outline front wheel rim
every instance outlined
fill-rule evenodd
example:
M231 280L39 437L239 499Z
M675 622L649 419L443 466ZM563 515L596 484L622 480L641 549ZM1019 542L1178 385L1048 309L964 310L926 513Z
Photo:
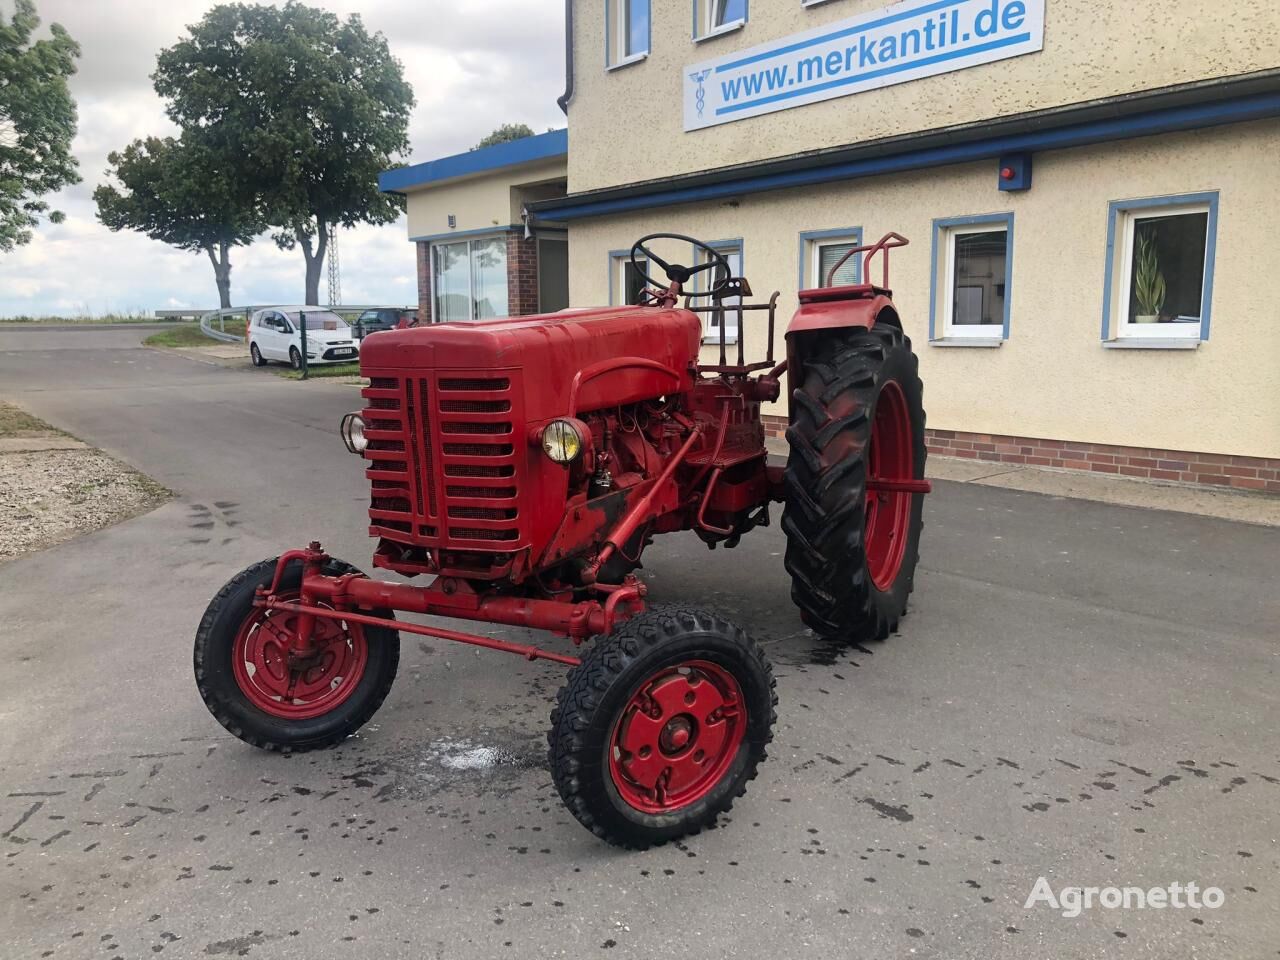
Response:
M905 554L914 493L873 489L876 483L915 479L913 433L909 406L900 384L894 380L887 380L881 390L876 406L867 458L865 522L865 540L868 571L875 588L883 592L890 589L898 578Z
M271 716L288 720L314 719L338 708L352 695L364 675L370 652L362 629L349 627L336 620L318 616L314 621L313 640L317 652L304 663L291 664L288 655L290 641L296 633L297 613L255 608L242 625L232 645L233 674L240 691L253 707Z
M622 800L631 807L646 814L668 814L699 802L720 783L738 755L745 736L748 720L746 704L738 680L722 666L707 661L693 660L660 670L643 681L625 705L613 727L609 745L608 767L612 783Z

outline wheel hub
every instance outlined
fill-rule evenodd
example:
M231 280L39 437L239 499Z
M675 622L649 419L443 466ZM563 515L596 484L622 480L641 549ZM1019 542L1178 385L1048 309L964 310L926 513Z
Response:
M744 739L747 719L741 691L736 679L724 667L705 661L692 661L659 671L644 682L627 703L614 727L610 751L610 770L614 786L629 805L646 813L666 813L697 802L714 788L730 767Z
M237 685L251 705L272 716L294 720L312 719L334 710L352 694L363 675L368 656L368 648L362 631L350 629L338 621L317 617L314 622L311 649L301 656L294 651L293 641L297 634L297 614L256 608L240 629L232 649L232 666Z

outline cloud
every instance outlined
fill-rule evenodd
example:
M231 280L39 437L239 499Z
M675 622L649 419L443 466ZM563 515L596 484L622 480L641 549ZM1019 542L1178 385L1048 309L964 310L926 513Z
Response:
M79 109L79 128L73 147L84 181L57 194L50 202L68 215L65 224L41 226L31 244L0 256L0 316L106 312L212 306L218 301L208 258L179 251L134 233L113 234L97 222L91 196L105 169L107 154L138 137L173 133L149 79L159 50L174 43L215 4L210 0L36 0L42 21L61 23L83 47L78 71L71 84ZM369 29L384 32L419 101L410 122L411 163L464 151L504 122L525 122L539 132L565 123L555 101L564 85L563 1L555 0L311 0L341 16L359 13ZM413 303L417 302L415 256L402 223L383 227L363 227L341 233L339 244L343 297L346 303ZM234 303L296 302L303 292L302 254L282 251L266 238L233 253L232 292ZM12 6L0 0L0 11Z

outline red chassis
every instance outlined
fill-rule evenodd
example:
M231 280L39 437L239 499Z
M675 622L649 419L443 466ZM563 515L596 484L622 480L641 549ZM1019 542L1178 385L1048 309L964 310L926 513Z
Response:
M633 396L662 396L676 383L684 387L680 408L658 431L653 450L635 454L637 462L656 451L662 464L648 479L635 478L616 506L588 505L586 495L566 501L558 491L541 504L536 491L519 490L514 509L509 498L476 497L472 510L504 514L555 509L564 519L538 563L530 549L493 551L495 541L460 538L455 542L484 546L483 569L472 558L429 536L420 542L443 548L438 555L406 548L400 513L379 505L378 481L398 483L406 472L386 469L407 461L403 451L377 447L379 443L403 444L413 425L397 419L389 429L366 428L368 475L375 484L371 533L382 537L373 564L410 576L433 572L435 580L424 586L373 580L354 573L330 577L321 572L326 557L318 543L280 556L274 587L261 592L258 603L265 608L398 630L573 665L580 659L479 635L368 615L367 610L383 609L543 630L580 642L592 636L609 634L618 622L645 609L646 587L629 571L612 584L598 581L599 571L637 535L695 529L712 542L734 538L762 519L748 516L753 510L784 499L781 467L767 465L760 402L777 400L789 360L775 366L772 350L777 293L766 303L699 309L720 313L739 310L737 363L726 363L725 323L720 323L719 363L678 370L645 357L616 357L575 373L560 412L572 416L608 396L598 387L611 374L612 402L620 406ZM867 284L800 291L801 306L788 330L789 357L796 348L793 332L872 325L883 310L891 311L886 249L907 244L899 234L889 234L878 242L853 249L847 256L864 253L863 276L877 253L883 254L884 287ZM592 597L564 586L543 597L511 592L510 586L575 551L591 551L578 576ZM742 311L767 311L769 356L762 362L746 363ZM930 491L929 481L909 476L868 476L868 494L906 499ZM451 454L444 439L455 420L445 420L445 430L435 441L437 462L490 470L516 455L487 456L488 451ZM363 413L366 424L383 424L391 414L379 401L399 400L376 368L366 370L375 384L362 392L373 403ZM305 565L299 601L279 598L276 589L285 566L296 559ZM311 656L310 619L302 619L289 648L301 660ZM471 516L472 533L502 532L499 517ZM682 290L675 282L656 301L670 313L692 314L671 309ZM488 411L464 409L457 414L475 422ZM488 441L489 435L456 433L459 440ZM468 403L472 391L459 389L457 403ZM700 337L701 321L686 320ZM536 439L542 425L535 423L529 434ZM497 412L511 420L512 407ZM605 418L602 440L612 424Z
M464 643L575 667L553 718L551 769L561 795L580 821L608 841L638 847L678 836L715 819L750 780L771 736L774 682L762 652L741 630L705 611L646 612L646 587L632 572L657 534L692 530L711 547L733 547L751 528L768 525L770 503L785 502L786 564L803 620L821 634L859 639L892 633L906 604L916 563L924 478L923 415L916 366L888 290L888 250L908 241L893 233L845 255L863 254L864 277L877 253L884 259L884 283L801 290L781 364L772 356L777 295L749 304L750 287L713 248L678 235L652 235L636 243L631 260L651 284L642 305L381 332L367 338L360 353L366 408L343 421L344 441L367 461L375 565L409 578L432 576L426 585L375 580L328 556L317 542L246 570L214 597L197 636L196 673L202 695L217 719L247 742L273 749L309 749L335 743L372 717L395 678L399 632ZM596 644L581 657L395 617L397 612L529 628ZM780 398L780 377L790 372L789 465L770 466L759 408ZM700 267L668 264L643 244L659 236L695 244L706 260ZM745 317L766 313L768 355L755 363L745 359ZM717 363L702 363L703 313L720 332ZM715 271L703 294L686 295L682 285L707 268ZM733 362L724 331L735 314L739 333ZM666 271L665 289L643 273L650 263ZM583 780L606 754L609 777Z

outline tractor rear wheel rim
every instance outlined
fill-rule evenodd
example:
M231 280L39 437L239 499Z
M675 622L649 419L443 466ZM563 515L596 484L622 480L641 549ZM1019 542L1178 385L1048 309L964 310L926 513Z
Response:
M888 380L881 389L872 426L867 462L865 545L868 568L873 584L880 591L889 590L897 579L904 559L914 493L873 489L875 482L907 480L914 478L914 457L912 427L908 404L898 381Z
M238 687L252 706L273 717L291 720L313 719L333 711L348 699L360 683L368 661L368 645L362 630L329 618L317 617L314 622L313 641L316 653L304 662L291 664L288 654L291 640L296 634L297 613L255 607L239 629L232 648L233 673ZM281 594L281 600L295 600L298 596Z
M742 691L736 678L722 666L707 661L693 660L660 670L642 682L627 702L615 723L609 746L609 774L621 800L642 813L667 814L695 804L713 790L731 767L744 740L748 719Z

